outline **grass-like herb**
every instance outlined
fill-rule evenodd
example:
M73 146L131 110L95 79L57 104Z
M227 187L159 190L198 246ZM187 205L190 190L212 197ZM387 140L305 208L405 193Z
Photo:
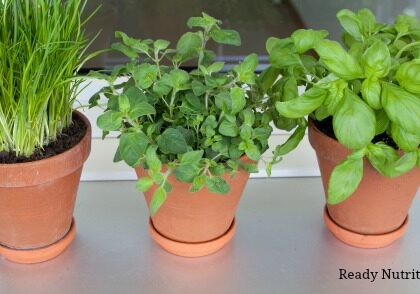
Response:
M76 76L78 70L84 62L92 56L85 56L86 50L90 44L83 28L85 24L93 14L82 21L82 14L87 1L79 0L2 0L0 4L0 152L12 152L19 156L29 157L38 149L56 139L63 129L71 125L72 119L72 108L81 79Z

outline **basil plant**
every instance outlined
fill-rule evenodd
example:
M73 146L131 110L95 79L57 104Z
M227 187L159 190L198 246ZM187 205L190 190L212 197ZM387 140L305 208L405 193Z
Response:
M190 192L197 192L206 186L212 193L225 194L230 191L230 186L222 176L228 171L233 178L238 169L244 169L250 172L258 172L258 165L240 160L244 155L256 163L268 148L268 140L272 132L271 117L266 110L267 106L257 81L255 73L258 63L258 56L252 53L231 70L224 72L224 62L215 61L215 54L205 47L210 40L220 44L239 46L242 42L237 31L220 28L222 22L204 13L202 17L193 17L188 20L188 27L195 30L182 35L173 49L167 40L134 39L121 32L116 32L116 37L122 39L120 43L113 44L112 48L128 56L132 61L122 66L115 67L110 76L96 71L89 75L109 82L90 101L90 107L100 104L100 96L105 96L107 100L104 112L97 121L105 136L114 131L120 133L119 146L114 159L115 163L122 160L132 167L143 166L148 172L149 177L141 178L137 184L138 191L148 191L154 183L158 185L151 202L151 215L155 213L164 202L172 188L169 175L173 174L177 181L191 183ZM187 72L181 68L186 62L195 64L193 71ZM124 82L116 82L119 76L127 77Z
M405 15L398 16L394 24L378 23L370 10L362 9L356 13L346 9L338 12L337 17L344 29L343 38L344 48L340 43L327 39L328 32L324 30L297 29L288 39L270 38L267 42L267 49L270 56L270 67L262 73L261 78L271 102L278 112L272 112L274 122L277 127L287 130L295 129L294 133L286 143L276 148L275 157L280 156L295 148L303 138L307 124L306 115L316 122L329 122L335 137L340 143L352 151L351 155L335 167L330 178L327 196L329 204L337 204L345 200L356 190L363 176L363 159L366 157L375 169L384 176L392 178L397 177L420 165L420 26L415 18ZM298 94L298 87L304 89L303 93Z

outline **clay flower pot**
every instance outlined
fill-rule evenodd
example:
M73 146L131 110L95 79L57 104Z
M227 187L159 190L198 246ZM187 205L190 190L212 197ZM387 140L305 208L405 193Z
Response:
M336 205L327 205L324 214L324 219L328 228L338 239L352 246L364 248L380 248L388 245L403 236L407 228L408 222L408 212L420 184L420 169L416 168L402 176L392 179L382 176L365 158L363 179L355 192L345 201ZM323 133L310 120L309 129L309 140L316 152L325 191L328 191L328 182L333 169L352 152L338 142Z
M235 232L236 225L235 220L235 213L244 189L249 178L249 173L243 170L238 170L236 175L232 180L227 172L223 177L231 186L231 190L229 194L225 195L220 195L210 192L206 187L196 193L189 193L190 184L176 181L175 177L171 174L170 179L174 189L169 193L166 201L155 216L151 217L149 224L149 230L152 237L159 245L169 252L179 256L190 257L197 257L211 254L219 250L231 240ZM144 194L147 204L149 205L156 187L156 185ZM136 171L139 178L147 176L147 171L141 167L137 167Z
M74 113L83 120L87 127L86 133L80 142L72 148L61 154L42 160L25 163L11 164L0 164L0 254L12 261L20 263L34 263L46 261L57 256L71 243L75 235L75 224L73 220L73 212L78 188L83 165L89 155L91 146L91 126L86 117L78 112Z

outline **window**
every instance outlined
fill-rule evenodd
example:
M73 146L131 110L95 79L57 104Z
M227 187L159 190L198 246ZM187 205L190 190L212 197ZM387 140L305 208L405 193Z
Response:
M87 11L91 11L102 3L102 8L88 25L88 31L91 35L101 30L103 31L91 48L91 51L110 47L114 40L114 31L121 30L134 37L155 39L160 38L167 39L174 43L182 33L187 30L186 22L189 17L199 15L203 11L222 20L225 26L239 31L242 37L243 46L239 47L213 45L212 49L217 53L218 59L230 63L237 63L244 55L254 52L260 55L260 63L267 64L267 58L265 48L266 39L271 36L282 37L290 35L294 30L305 26L318 29L324 28L330 31L332 38L340 40L340 29L334 14L341 8L358 9L365 7L371 8L378 16L379 20L386 21L391 21L396 15L404 12L413 15L420 9L420 1L412 0L357 0L353 1L343 0L202 0L89 0ZM102 68L109 69L116 65L128 61L120 53L109 52L86 64L85 68Z

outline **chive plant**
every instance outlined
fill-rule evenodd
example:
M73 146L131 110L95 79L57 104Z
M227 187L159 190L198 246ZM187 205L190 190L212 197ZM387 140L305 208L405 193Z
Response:
M54 141L63 130L71 125L73 105L81 79L76 76L77 72L85 61L94 56L85 56L86 50L90 44L83 28L86 23L94 13L82 20L82 14L87 1L79 0L2 0L0 6L0 152L11 152L18 156L30 157L36 150L40 150L48 143Z

